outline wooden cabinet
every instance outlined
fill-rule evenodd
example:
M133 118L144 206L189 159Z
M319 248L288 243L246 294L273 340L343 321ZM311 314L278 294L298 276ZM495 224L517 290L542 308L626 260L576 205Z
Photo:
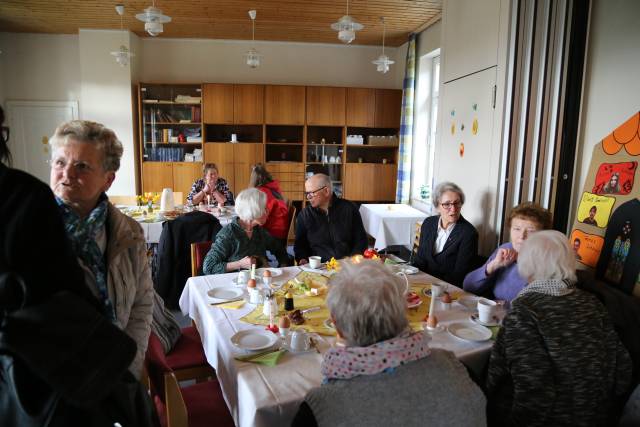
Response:
M307 87L306 96L306 119L307 125L334 126L345 126L346 89L338 87Z
M204 160L208 163L214 163L218 166L219 176L225 179L234 195L248 187L249 180L251 172L251 168L254 164L263 162L263 144L259 143L239 143L235 144L227 143L206 143L204 146Z
M205 84L203 87L203 120L205 123L218 124L234 124L234 86L230 84Z
M165 188L172 188L174 192L182 192L185 200L189 192L194 181L198 178L202 176L202 163L198 162L144 162L142 170L143 178L143 192L161 192Z
M233 115L235 124L262 124L264 120L264 85L234 85L233 100Z
M376 100L376 89L360 88L347 88L346 99L346 125L352 127L375 127L375 114L376 108L375 104Z
M165 188L173 188L173 171L171 162L144 162L142 170L143 174L143 192L160 192Z
M283 196L290 200L304 200L304 183L305 177L303 164L299 163L287 162L280 163L272 162L266 163L266 166L268 171L272 174L273 178L278 180L283 192Z
M402 91L393 89L376 89L375 104L375 120L374 118L375 127L384 128L399 128L400 124L402 105Z
M271 124L294 125L305 125L305 86L285 86L267 85L265 91L265 124Z
M185 202L188 195L195 180L203 176L202 163L182 162L173 163L173 192L183 192L183 198L182 203Z
M347 91L346 114L346 125L350 127L379 128L400 128L402 94L402 90L388 89L348 88Z
M393 164L361 163L345 164L344 198L354 201L391 201L395 200L396 193L397 165Z

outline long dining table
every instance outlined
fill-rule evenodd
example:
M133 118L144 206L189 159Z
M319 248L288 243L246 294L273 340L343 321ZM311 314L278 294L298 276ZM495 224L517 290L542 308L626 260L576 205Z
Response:
M207 360L215 370L226 402L237 427L290 425L308 390L321 385L322 379L320 368L322 353L335 343L335 337L318 337L319 352L291 353L286 351L275 366L266 366L261 364L238 361L234 357L248 353L232 345L230 338L239 331L253 329L265 330L264 326L246 323L240 319L256 309L256 305L245 303L240 309L227 309L213 304L208 292L214 288L233 286L237 273L222 274L188 278L179 302L182 313L194 320L199 330ZM471 310L455 301L445 310L436 303L437 315L443 327L441 331L432 333L430 347L450 350L471 369L479 373L487 363L492 341L471 342L460 339L447 332L447 325L456 322L470 322ZM407 276L411 284L437 283L445 285L452 294L461 295L459 289L424 273L420 273ZM299 267L287 267L282 269L282 275L273 278L276 284L292 279L303 270Z

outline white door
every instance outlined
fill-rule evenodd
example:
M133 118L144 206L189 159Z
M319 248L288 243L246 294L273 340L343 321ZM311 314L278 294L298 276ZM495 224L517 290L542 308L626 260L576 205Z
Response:
M49 180L49 165L46 161L50 159L50 148L47 141L58 125L64 122L78 118L78 101L7 101L7 109L8 125L10 129L9 147L13 160L13 167L23 170L35 176L48 184Z
M465 193L466 200L462 213L464 217L477 227L480 237L480 253L489 253L495 248L496 238L493 226L496 214L495 207L498 173L500 162L500 141L493 136L494 111L492 95L496 79L496 67L491 68L444 84L441 89L440 130L440 138L435 147L435 182L452 181L460 186Z

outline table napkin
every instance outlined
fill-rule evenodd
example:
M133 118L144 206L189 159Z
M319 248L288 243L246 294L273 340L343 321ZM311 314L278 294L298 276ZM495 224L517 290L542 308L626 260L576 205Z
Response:
M286 350L277 350L272 352L264 353L253 354L247 355L235 356L235 359L240 361L258 363L268 366L275 366L278 362L279 358L284 354Z
M230 309L234 310L242 308L244 306L245 302L244 300L240 300L232 302L218 305L217 307L225 309Z

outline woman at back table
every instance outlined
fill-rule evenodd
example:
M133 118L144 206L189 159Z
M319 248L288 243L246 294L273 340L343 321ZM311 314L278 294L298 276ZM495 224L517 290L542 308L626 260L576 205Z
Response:
M529 202L525 202L513 208L509 215L508 222L510 229L510 242L498 247L483 266L469 273L464 279L463 286L464 290L480 295L484 295L509 302L513 300L527 283L518 273L517 262L518 255L526 239L535 231L550 229L552 225L552 216L549 211L536 204Z
M461 216L461 209L465 201L465 195L461 188L452 182L443 182L436 187L434 194L433 204L439 214L424 219L421 229L419 249L413 265L425 272L450 283L459 286L467 272L471 270L473 261L477 255L478 239L478 234L474 226Z
M288 230L288 209L286 199L283 197L279 182L275 180L262 164L256 164L253 169L250 178L249 187L256 188L265 194L267 198L266 210L267 218L263 226L272 236L281 241L281 242L286 249Z
M228 185L225 179L219 176L218 167L213 163L205 163L203 167L203 177L196 180L193 184L190 192L187 197L187 202L193 205L198 205L201 203L210 204L214 206L222 206L233 205L233 196L229 189Z

